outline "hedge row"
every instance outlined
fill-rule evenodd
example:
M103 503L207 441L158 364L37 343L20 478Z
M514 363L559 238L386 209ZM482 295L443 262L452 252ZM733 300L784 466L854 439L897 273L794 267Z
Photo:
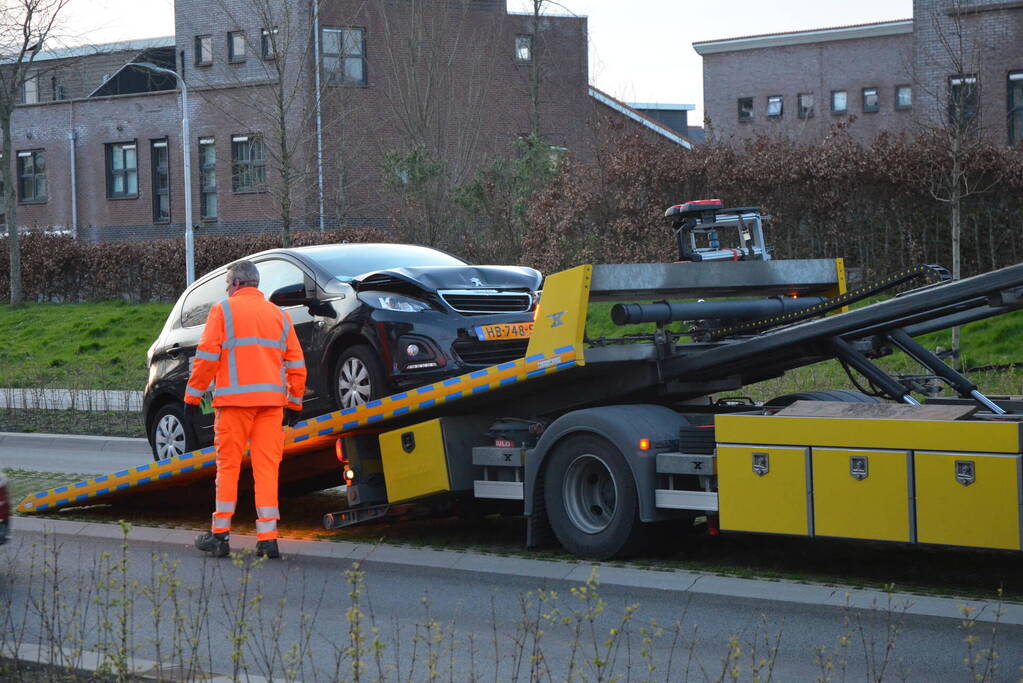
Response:
M948 174L952 165L947 142L935 134L912 139L881 136L870 145L857 144L840 126L818 144L799 144L780 138L758 138L743 146L707 145L691 151L668 148L640 135L605 146L596 165L571 164L531 202L528 232L524 239L524 260L547 273L583 262L656 262L676 258L673 236L662 214L667 206L693 199L719 197L729 206L760 206L773 218L766 226L767 241L781 258L845 257L849 266L863 269L868 278L917 263L935 263L951 268L951 238ZM974 144L961 161L970 193L962 201L962 272L964 276L1023 262L1023 150Z
M133 302L175 299L185 287L185 256L184 239L93 243L76 240L67 235L34 232L22 235L20 239L24 294L27 301L77 301L120 298ZM224 264L260 251L280 246L280 236L274 233L228 237L197 237L195 241L195 272L199 276ZM390 236L376 229L341 229L324 232L306 231L293 233L294 246L343 242L391 242ZM7 238L0 238L0 292L5 300L9 299L9 255Z

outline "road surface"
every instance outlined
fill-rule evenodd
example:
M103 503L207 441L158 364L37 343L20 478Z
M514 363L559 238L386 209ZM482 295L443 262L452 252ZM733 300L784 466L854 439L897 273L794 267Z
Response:
M0 432L0 467L36 471L90 474L103 474L152 461L152 452L146 439L134 438Z
M280 677L286 668L305 681L352 679L352 631L358 631L365 680L426 680L432 667L442 679L566 680L573 670L588 680L615 675L643 680L717 680L731 668L749 680L752 668L772 669L774 680L813 680L830 660L834 678L890 680L932 681L968 678L966 636L979 636L972 654L990 646L994 630L998 670L989 680L1017 680L1023 663L1023 606L1009 605L997 626L986 620L966 631L958 614L960 601L896 595L847 590L795 584L601 566L595 570L601 586L579 593L593 567L582 562L557 562L362 544L282 541L285 559L246 570L246 560L208 560L190 546L187 532L139 529L124 548L117 527L18 518L13 542L0 550L9 571L4 574L2 604L10 605L12 624L0 637L24 650L47 642L52 625L62 623L61 639L98 654L125 623L122 650L155 661L157 641L162 658L221 674L230 674L233 648L250 675ZM46 605L55 565L61 619ZM361 579L351 573L353 558L364 558ZM234 547L252 549L254 538L233 538ZM37 530L49 525L61 532L45 536ZM981 616L992 619L995 607L988 605ZM357 593L358 620L354 617L352 593ZM867 609L842 607L848 600ZM374 655L373 640L379 641L379 660Z

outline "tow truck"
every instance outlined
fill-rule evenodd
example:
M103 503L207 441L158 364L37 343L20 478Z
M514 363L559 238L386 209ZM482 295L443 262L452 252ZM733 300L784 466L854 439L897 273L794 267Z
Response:
M1023 308L1023 264L956 281L935 266L915 266L866 285L849 288L843 259L776 260L764 241L764 215L753 207L727 208L717 199L675 205L667 210L680 252L674 263L582 265L547 276L525 357L300 422L287 431L281 491L323 489L345 481L347 507L323 517L326 529L338 529L417 509L435 511L467 506L526 515L528 547L557 543L579 557L603 559L633 555L663 533L689 534L696 519L712 531L833 537L1013 550L1023 550L1023 400L984 396L976 385L914 339L920 335ZM216 472L212 447L29 495L16 509L25 514L73 506L149 499L162 493L177 501L199 480L210 480ZM816 391L780 397L761 406L733 395L744 387L828 359L836 359L864 391ZM614 324L653 323L654 332L593 339L586 334L586 319L594 302L609 302ZM874 362L898 348L923 368L921 375L892 376ZM878 303L849 307L894 287L905 291ZM957 396L935 398L937 384L949 386Z

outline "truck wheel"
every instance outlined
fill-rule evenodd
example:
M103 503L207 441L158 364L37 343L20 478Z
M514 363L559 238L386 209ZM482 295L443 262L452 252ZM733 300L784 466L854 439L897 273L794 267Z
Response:
M782 407L790 405L799 400L843 402L854 403L877 403L882 402L879 398L867 395L859 391L840 389L802 392L780 396L770 400L765 405L771 407Z
M198 447L190 429L186 425L182 403L167 403L158 411L153 420L150 428L149 439L155 460L165 459L193 451Z
M385 395L385 377L379 361L373 349L363 344L349 347L342 352L335 364L334 373L334 390L336 403L339 408L353 408Z
M644 545L646 528L639 518L639 508L635 482L627 462L619 450L603 438L588 434L569 437L554 449L546 470L544 484L545 503L552 529L563 546L575 556L601 560L633 554Z

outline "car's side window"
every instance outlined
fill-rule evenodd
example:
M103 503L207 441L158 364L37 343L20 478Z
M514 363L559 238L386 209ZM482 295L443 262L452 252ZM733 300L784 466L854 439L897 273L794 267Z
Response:
M304 283L305 276L303 271L293 263L280 259L270 259L256 263L257 268L260 274L260 282L259 288L268 299L277 289L287 286Z
M222 272L192 290L186 297L182 306L181 323L182 327L192 327L202 325L206 322L210 308L216 303L227 298L226 289Z

